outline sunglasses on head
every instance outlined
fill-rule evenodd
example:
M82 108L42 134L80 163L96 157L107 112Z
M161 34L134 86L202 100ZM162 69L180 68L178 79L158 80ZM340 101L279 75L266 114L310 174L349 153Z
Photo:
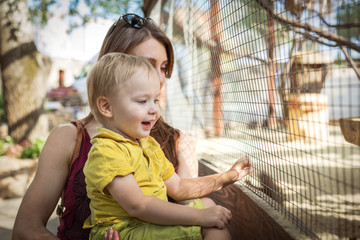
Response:
M149 23L159 28L159 27L155 22L155 21L150 18L144 18L139 16L139 15L131 13L130 13L120 16L120 17L113 25L107 36L108 38L114 30L118 23L120 19L122 19L132 27L136 29L140 29L144 27L147 23Z

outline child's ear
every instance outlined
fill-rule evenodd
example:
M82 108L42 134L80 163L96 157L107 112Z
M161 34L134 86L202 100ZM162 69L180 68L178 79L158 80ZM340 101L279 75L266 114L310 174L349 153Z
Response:
M110 101L107 97L103 96L102 96L97 99L97 106L100 113L104 116L109 118L113 117L112 109Z

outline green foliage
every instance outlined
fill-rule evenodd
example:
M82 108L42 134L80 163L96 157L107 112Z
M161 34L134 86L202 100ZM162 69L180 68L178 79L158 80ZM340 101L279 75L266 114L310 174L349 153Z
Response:
M7 136L4 140L0 140L0 156L7 155L5 156L15 157L20 156L21 152L21 146L14 144L13 139L9 136Z
M21 158L35 158L39 157L40 154L43 147L44 147L45 141L42 139L36 139L34 143L28 145L28 147L24 147L22 151Z
M48 11L49 7L50 7L56 3L56 1L52 0L33 0L31 3L31 5L28 4L29 10L29 14L32 21L39 20L39 22L42 26L46 24L48 20Z
M75 28L86 24L91 20L95 20L98 18L112 19L116 20L119 16L129 11L136 13L141 15L142 11L141 8L143 4L143 0L132 0L134 1L126 0L68 0L68 11L66 15L71 17L70 24L68 32ZM47 23L48 17L52 15L51 9L59 8L66 3L60 0L34 0L28 4L30 13L31 21L40 23L43 27ZM83 7L84 3L87 7L85 10Z
M349 1L350 0L343 0L342 4L337 9L337 18L338 24L359 24L360 22L360 3L353 0ZM360 38L360 28L358 27L346 28L337 28L337 33L342 36L349 40L353 38L357 39L359 42Z
M6 144L14 144L14 143L11 137L9 136L7 136L4 140L0 140L0 149L2 149L2 147Z
M27 158L38 158L45 143L45 139L36 139L35 142L31 143L30 142L25 140L20 144L15 144L13 140L10 136L7 136L4 140L0 140L0 156L4 156L20 158L24 159Z

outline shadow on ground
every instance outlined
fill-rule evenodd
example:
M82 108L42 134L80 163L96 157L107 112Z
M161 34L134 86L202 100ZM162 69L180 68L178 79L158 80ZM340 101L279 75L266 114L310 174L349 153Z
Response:
M11 240L12 232L12 230L0 227L0 239L3 240Z

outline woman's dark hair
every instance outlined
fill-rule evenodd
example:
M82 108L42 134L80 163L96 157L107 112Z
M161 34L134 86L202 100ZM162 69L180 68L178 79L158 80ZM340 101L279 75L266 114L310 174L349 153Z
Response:
M168 61L165 77L170 78L172 73L174 62L174 54L172 45L170 40L162 30L157 26L148 22L143 28L139 29L134 28L122 19L119 19L117 23L115 28L111 27L108 32L106 37L103 42L98 58L99 59L105 54L112 52L128 53L134 48L143 42L149 39L149 38L153 38L163 44L166 50Z
M176 170L178 166L178 161L177 154L176 152L180 135L180 131L179 130L174 128L169 125L160 117L160 118L155 125L151 131L150 135L159 143L165 155L174 166Z

